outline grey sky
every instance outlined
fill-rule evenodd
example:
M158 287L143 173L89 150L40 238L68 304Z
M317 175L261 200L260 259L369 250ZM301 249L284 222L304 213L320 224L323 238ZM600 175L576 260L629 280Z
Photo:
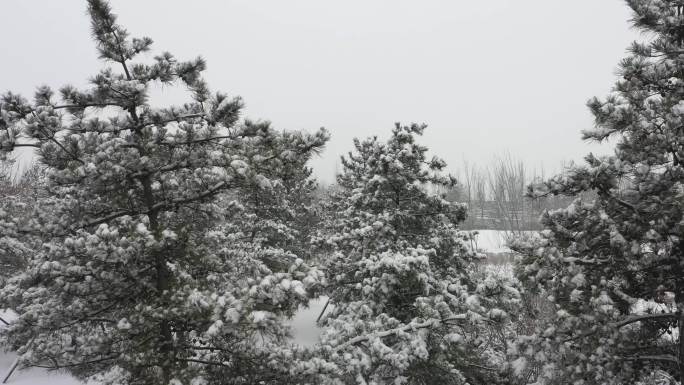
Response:
M353 136L387 135L395 121L428 123L429 127L424 142L456 171L464 159L483 164L505 150L531 164L553 169L562 161L578 160L589 151L606 151L580 141L580 130L592 127L592 119L584 103L592 96L605 96L615 79L615 69L630 42L640 37L628 27L629 11L622 0L497 0L477 1L437 0L342 0L230 0L226 1L148 0L111 0L120 22L134 35L154 38L153 55L167 49L182 60L201 55L209 61L206 77L213 89L244 97L247 118L271 120L276 128L313 130L324 125L334 135L324 155L313 164L319 178L331 182L339 155L349 150ZM84 0L1 0L0 33L3 37L0 91L13 90L30 97L35 86L45 83L56 87L68 83L80 85L101 67L90 38ZM183 93L168 89L156 93L155 104L183 102Z

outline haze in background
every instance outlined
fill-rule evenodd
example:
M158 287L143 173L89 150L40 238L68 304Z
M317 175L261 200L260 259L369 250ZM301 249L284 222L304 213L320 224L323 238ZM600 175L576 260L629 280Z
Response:
M270 120L276 128L313 130L324 125L333 134L328 149L313 165L319 180L332 183L340 154L350 151L353 137L387 136L395 121L428 123L424 143L446 160L455 173L464 160L485 165L494 156L507 151L530 165L556 169L561 161L579 160L590 151L605 153L611 150L605 146L589 145L580 141L580 131L594 124L584 102L592 96L605 96L615 80L615 69L630 41L640 38L628 25L629 10L622 0L493 0L483 1L423 0L375 0L371 1L271 0L190 1L178 0L110 0L114 10L133 36L151 36L154 40L152 55L168 50L182 60L201 55L208 60L207 80L212 88L245 98L247 118ZM1 58L0 92L17 91L30 98L36 85L47 83L55 88L67 83L82 86L101 66L90 38L85 1L3 0L0 15L0 35L4 36ZM159 89L152 104L180 103L186 100L183 91Z

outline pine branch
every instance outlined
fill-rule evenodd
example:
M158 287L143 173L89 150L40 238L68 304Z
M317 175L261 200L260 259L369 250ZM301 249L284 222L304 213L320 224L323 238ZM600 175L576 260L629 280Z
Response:
M641 356L623 357L619 357L619 359L629 361L660 361L669 362L678 365L679 363L678 359L674 355L664 354L662 355L647 355Z
M120 356L120 353L116 353L118 354L97 359L67 364L60 364L54 360L52 361L56 363L53 365L29 365L33 367L57 370L58 369L63 369L76 367L86 365L91 365L97 363L99 363L116 359Z
M618 329L630 324L642 321L648 321L653 320L660 321L668 319L678 319L680 313L663 313L659 314L649 314L629 317L619 322L615 322L608 325L609 326ZM563 342L568 342L587 337L597 333L598 329L597 328L589 332L586 332L581 334L564 340Z
M628 318L620 322L614 323L612 327L620 328L633 323L648 320L676 319L679 317L679 313L663 313L659 314L647 314Z
M74 160L77 161L82 164L85 164L85 162L69 151L54 137L54 133L53 135L46 135L44 132L45 138L53 142L59 147L68 155ZM35 118L40 121L40 119L36 113L34 112L36 111L31 111ZM39 127L42 132L43 128L44 127Z
M42 146L38 143L22 143L20 144L16 143L11 145L13 146L11 147L30 147L39 148Z
M127 210L121 210L112 213L108 215L85 223L76 228L72 228L72 231L75 231L76 229L85 228L96 226L100 224L105 223L117 218L127 215L133 215L137 213Z
M73 109L77 108L80 109L84 109L90 107L110 107L108 106L117 107L122 107L121 105L114 103L85 103L81 104L74 104L60 105L52 106L53 109Z
M216 366L229 367L233 367L230 365L228 365L223 362L213 361L204 360L187 358L173 357L177 361L193 363L197 363L207 365Z
M228 182L223 181L216 184L203 192L190 197L173 199L169 201L163 201L151 206L149 212L158 211L165 209L173 208L178 207L181 205L194 202L199 201L212 196L216 194L220 191L229 187Z
M411 323L405 326L380 332L376 332L368 335L358 336L351 339L335 347L334 351L338 352L350 346L356 345L356 344L370 340L372 338L383 338L403 332L434 327L449 322L465 320L468 315L462 314L440 320L435 319L419 323Z

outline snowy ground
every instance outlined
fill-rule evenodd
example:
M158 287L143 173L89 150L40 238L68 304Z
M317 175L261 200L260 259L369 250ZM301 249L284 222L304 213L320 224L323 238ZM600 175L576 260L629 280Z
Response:
M476 237L475 246L479 251L487 253L506 253L511 251L506 245L506 241L509 235L506 231L492 230L476 230L478 234Z

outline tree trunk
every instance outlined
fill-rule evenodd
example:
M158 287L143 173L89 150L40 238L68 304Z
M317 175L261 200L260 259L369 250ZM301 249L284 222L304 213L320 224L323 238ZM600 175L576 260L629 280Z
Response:
M167 385L171 379L170 376L170 371L173 364L173 337L170 322L166 319L162 319L159 325L161 345L160 346L160 351L163 361L160 366L162 371L162 384ZM166 262L165 253L160 250L154 250L154 256L156 272L156 285L157 293L164 303L165 291L169 290L169 271ZM158 219L158 212L152 209L154 202L149 176L143 182L144 193L147 206L151 210L148 215L150 228L156 240L159 241L161 236L161 228Z

